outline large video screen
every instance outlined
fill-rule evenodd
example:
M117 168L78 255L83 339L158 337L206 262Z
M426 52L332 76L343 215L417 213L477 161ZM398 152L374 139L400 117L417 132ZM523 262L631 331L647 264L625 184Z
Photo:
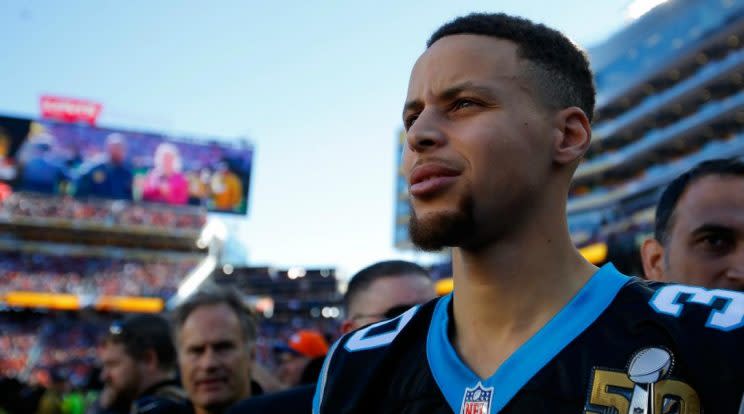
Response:
M253 148L244 141L233 145L222 142L187 140L156 134L110 129L45 120L32 120L0 116L0 200L10 192L28 192L89 198L199 206L206 207L209 211L245 214L247 209Z

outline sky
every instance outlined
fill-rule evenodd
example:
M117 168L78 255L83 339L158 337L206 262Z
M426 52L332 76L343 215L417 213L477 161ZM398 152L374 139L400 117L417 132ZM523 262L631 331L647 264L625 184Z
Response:
M628 0L412 1L168 1L146 0L112 1L1 0L0 5L0 114L38 117L40 95L47 94L89 99L104 104L99 126L228 139L247 137L255 147L248 216L224 218L251 265L337 267L342 276L373 262L397 257L430 260L427 256L398 252L393 248L395 151L401 110L412 65L424 49L427 37L444 22L472 11L504 12L526 17L559 29L584 48L594 46L625 25Z

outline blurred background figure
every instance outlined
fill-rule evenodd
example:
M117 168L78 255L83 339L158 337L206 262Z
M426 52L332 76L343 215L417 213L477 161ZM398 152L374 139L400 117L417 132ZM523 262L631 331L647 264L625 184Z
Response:
M50 373L50 384L41 397L36 413L39 414L63 414L63 397L68 388L68 384L65 373L58 369L52 369Z
M55 141L53 136L44 132L38 134L30 137L25 147L21 149L20 164L19 190L48 194L58 194L62 192L62 184L69 180L69 175L63 164L54 159L52 152Z
M0 126L0 180L8 181L14 179L16 175L16 171L15 162L10 155L12 143L11 137L6 130L6 129Z
M654 237L643 242L641 252L645 276L652 280L697 285L712 288L744 290L744 162L736 159L716 159L701 163L672 181L662 194L657 207Z
M132 193L133 173L126 157L126 147L123 134L114 133L107 136L106 141L106 154L81 166L81 173L76 181L75 192L76 196L93 196L118 200L132 200Z
M242 182L238 176L230 170L228 160L223 160L217 164L215 173L212 175L210 188L212 196L213 207L218 210L229 211L236 211L240 209L243 196Z
M292 387L305 384L312 384L316 383L321 370L324 358L329 348L326 340L320 332L313 330L300 330L292 335L287 343L281 346L276 349L279 362L278 376L280 381L287 386Z
M412 306L423 303L436 297L434 285L427 271L415 263L399 260L392 260L375 263L361 270L351 277L344 298L346 313L346 318L342 323L341 330L343 334L366 325L396 316Z
M148 201L172 204L186 204L188 200L188 182L185 176L181 173L182 165L179 149L171 143L161 143L156 149L154 157L154 167L147 175L144 180L144 186L142 196L143 200Z
M171 331L168 322L161 316L145 314L132 316L123 321L112 324L103 341L100 354L102 368L101 377L104 384L100 405L104 412L112 411L137 412L181 412L188 407L186 395L176 378L176 352L171 337Z
M263 393L257 383L251 381L251 371L255 353L256 328L255 321L238 294L234 290L208 285L197 292L176 308L174 318L179 365L183 383L196 414L221 414L237 401Z

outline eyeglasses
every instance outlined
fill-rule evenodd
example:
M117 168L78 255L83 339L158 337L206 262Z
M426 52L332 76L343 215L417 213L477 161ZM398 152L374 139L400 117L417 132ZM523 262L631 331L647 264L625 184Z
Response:
M380 314L357 314L351 317L352 320L363 319L375 319L379 320L390 319L394 318L400 315L412 307L417 305L413 304L404 304L402 305L397 305L390 308L384 312Z

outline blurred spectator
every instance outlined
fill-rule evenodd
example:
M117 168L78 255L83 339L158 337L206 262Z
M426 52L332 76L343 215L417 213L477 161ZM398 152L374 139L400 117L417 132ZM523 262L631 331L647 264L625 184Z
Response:
M67 382L64 373L55 369L50 373L51 379L51 383L42 396L37 409L37 414L63 414L62 408L63 396L67 388Z
M182 163L179 151L175 145L168 143L161 143L158 147L155 153L155 163L153 168L147 175L144 180L144 185L142 198L146 201L161 202L171 204L186 204L188 200L188 182L185 176L181 173Z
M242 183L239 177L229 169L228 161L224 160L217 164L217 169L211 179L211 188L213 208L223 211L239 211L242 202L243 194Z
M11 414L26 414L35 412L45 391L43 388L31 386L15 378L7 378L0 376L0 412Z
M121 322L112 324L102 346L101 355L102 370L101 375L106 390L105 399L101 404L103 408L126 406L131 406L131 412L153 412L174 413L183 412L188 409L186 395L176 379L175 371L176 361L176 351L170 335L170 328L166 320L156 315L135 315Z
M703 162L671 182L663 193L657 206L654 238L644 241L641 250L644 272L648 279L659 281L699 285L709 288L744 290L744 162L736 159L717 159Z
M259 387L251 381L251 372L256 336L256 324L237 292L212 285L201 289L177 307L174 313L175 332L179 355L179 365L183 383L197 414L221 414L237 401L262 393Z
M328 343L321 333L313 330L300 330L291 336L287 344L278 347L278 358L280 362L278 378L286 385L291 387L304 384L312 384L316 382L320 373L324 357L328 351Z
M26 148L22 149L21 164L21 170L18 187L19 191L28 191L49 194L56 194L61 193L61 187L62 183L69 180L69 176L63 165L55 160L52 155L52 148L55 144L54 137L46 133L42 133L32 136L26 144Z
M189 204L197 206L205 205L210 193L211 171L207 168L202 168L201 171L192 171L186 175L189 183Z
M0 180L10 181L14 179L16 175L16 171L15 162L11 156L12 139L9 133L0 125Z
M341 327L342 333L346 333L366 325L396 316L412 306L426 302L436 296L433 282L425 269L414 263L398 260L378 262L363 269L351 277L344 299L346 311L346 318Z
M76 182L75 195L80 196L94 196L119 200L132 200L132 188L133 178L132 169L126 159L126 148L123 135L114 132L106 138L106 155L90 161L81 166L81 172Z

